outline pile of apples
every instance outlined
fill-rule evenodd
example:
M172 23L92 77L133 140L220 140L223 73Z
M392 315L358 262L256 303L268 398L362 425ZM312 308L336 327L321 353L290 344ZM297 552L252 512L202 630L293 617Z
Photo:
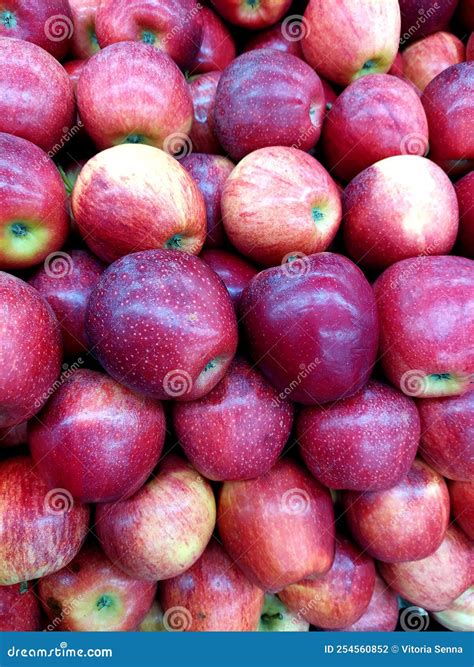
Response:
M306 631L310 630L392 631L413 628L415 613L425 626L464 630L473 629L474 426L474 6L471 0L213 0L11 0L0 7L0 630Z

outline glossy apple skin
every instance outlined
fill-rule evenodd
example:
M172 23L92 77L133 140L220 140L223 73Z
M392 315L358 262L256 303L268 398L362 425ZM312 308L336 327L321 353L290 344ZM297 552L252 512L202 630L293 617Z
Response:
M380 323L379 351L383 370L391 382L409 395L419 397L437 397L461 394L473 388L474 370L474 350L470 341L474 340L474 321L469 315L474 307L474 266L471 260L450 256L431 257L425 256L400 261L388 268L377 280L374 285Z
M440 611L450 606L472 583L473 546L463 532L451 525L448 530L442 543L435 553L422 560L391 564L385 563L379 563L379 569L386 582L400 595L411 603L429 611Z
M101 0L96 17L96 33L100 47L104 48L116 42L139 40L162 50L176 62L182 69L191 67L199 50L203 34L203 26L199 4L192 0Z
M0 181L2 185L0 193L0 269L9 270L16 270L30 267L42 261L51 253L60 249L66 239L69 229L66 206L67 196L60 174L50 157L36 145L22 138L0 132L0 153L2 157L0 165Z
M221 72L215 71L191 77L188 82L189 90L193 103L194 114L193 123L189 135L193 151L198 153L221 154L223 151L215 132L214 110L217 86L221 76Z
M2 3L2 10L0 14L0 37L6 37L24 40L35 44L51 54L56 60L61 60L70 48L73 29L72 16L68 0L43 0L39 2L32 2L28 0L11 0L6 3Z
M332 175L344 181L348 181L355 177L358 173L382 159L399 154L424 155L428 149L428 129L425 112L417 94L402 79L386 74L376 74L361 78L350 84L335 100L323 126L322 141L323 148L328 167Z
M253 480L225 482L221 490L218 505L218 529L225 549L251 582L269 592L280 591L287 586L311 575L327 572L333 562L335 541L334 532L334 515L330 493L293 461L281 458L265 475Z
M20 279L8 273L0 272L0 302L2 306L2 325L0 331L0 428L7 428L21 423L37 413L47 399L47 393L59 375L62 357L61 336L59 325L50 307L36 290Z
M218 481L251 479L266 474L278 459L290 435L293 418L293 406L287 401L279 401L277 392L262 375L243 359L234 359L225 377L208 395L196 401L173 404L173 424L181 445L187 457L200 473L209 479Z
M279 596L288 608L314 625L327 630L342 628L357 621L367 608L370 602L374 589L376 572L373 560L366 554L361 552L348 539L341 537L337 537L334 561L328 572L317 577L300 581L280 591Z
M396 628L398 620L398 600L396 595L376 573L375 584L371 599L368 606L360 618L350 625L342 628L338 628L338 631L347 632L393 632Z
M422 39L409 46L403 51L404 75L412 81L420 90L424 90L431 80L441 72L449 67L465 60L465 48L460 39L448 32L440 31Z
M399 0L401 12L401 43L405 43L411 40L418 40L431 34L446 28L449 23L457 4L457 0L444 0L436 5L430 0Z
M440 165L451 177L462 175L473 169L474 163L474 116L472 112L472 90L474 86L474 61L469 61L448 67L432 80L425 89L421 99L427 116L430 136L430 159Z
M456 182L455 186L459 207L459 229L458 240L459 254L474 259L474 170Z
M258 629L259 632L305 632L309 631L309 623L292 612L287 609L287 608L276 595L266 593L264 605Z
M385 159L372 165L356 176L346 188L343 197L344 221L344 242L350 256L358 263L367 268L381 270L401 260L424 255L447 255L454 245L457 236L459 211L455 190L447 176L441 168L426 158L413 155L397 155Z
M84 67L88 60L78 60L71 60L64 63L63 62L63 66L68 75L73 87L75 96L77 93L77 85L82 71Z
M398 51L400 32L400 10L397 0L391 0L381 3L377 0L310 0L304 14L306 25L302 42L303 53L306 60L319 74L330 81L344 86L364 75L387 72L390 68Z
M64 128L70 128L74 125L75 109L73 87L64 69L53 56L34 44L16 39L0 37L0 131L27 139L46 151L52 150L56 144L60 145L65 133ZM48 95L43 94L45 90L49 90Z
M414 402L399 391L376 381L371 381L352 397L340 401L328 409L318 406L304 407L298 414L296 431L302 456L310 472L324 485L334 489L345 489L358 491L387 489L395 485L408 471L415 457L420 437L420 419Z
M242 3L242 0L211 0L213 5L222 17L231 23L250 30L258 30L276 23L285 13L291 4L291 0L260 0L257 7L253 2L246 0Z
M212 539L205 551L196 563L184 573L174 578L166 580L160 584L160 601L171 630L179 619L182 623L181 630L195 632L239 631L243 632L255 631L258 626L264 603L264 592L248 580L219 544ZM181 619L173 618L173 609L179 608L186 609L187 615Z
M203 25L202 42L198 53L190 70L194 73L203 73L215 71L221 71L230 64L236 56L236 47L234 39L226 26L215 12L208 7L202 6L200 12Z
M474 540L474 480L469 482L453 481L449 484L449 489L451 501L451 507L452 513L457 523L471 540Z
M291 147L278 146L259 149L247 156L236 166L225 183L221 201L224 229L234 247L255 262L268 266L280 264L289 254L308 255L325 250L334 238L340 223L342 212L339 192L336 185L324 167L315 159L303 151Z
M243 54L234 60L223 72L217 87L214 114L217 136L222 146L235 160L239 160L251 152L267 146L293 146L307 151L316 144L320 135L325 109L325 96L319 76L304 61L288 53L267 49L258 49Z
M204 250L199 257L208 264L224 283L235 308L238 313L241 298L244 290L258 271L255 267L238 255L225 250L215 249Z
M144 143L173 152L173 142L169 137L187 135L191 128L193 113L192 100L184 77L177 66L168 55L150 45L132 42L122 42L107 47L89 59L82 72L77 87L77 99L79 114L87 131L100 150L122 143ZM124 76L126 76L126 86L124 91Z
M0 448L16 447L27 443L27 422L23 422L15 426L3 428L0 428Z
M65 488L81 503L113 502L133 495L145 482L158 462L164 444L166 425L163 409L160 403L132 392L102 373L81 368L70 376L54 394L41 414L40 420L30 422L29 441L31 453L39 473L51 488Z
M79 249L69 251L69 258L64 258L65 263L60 265L57 276L50 268L40 267L28 281L45 299L53 310L61 326L64 352L66 357L77 356L88 349L85 331L85 314L88 300L105 267L103 263L98 260L89 252Z
M474 586L471 586L461 595L446 609L432 614L436 621L448 629L457 632L462 631L471 633L474 621Z
M96 527L98 537L107 556L126 573L137 579L152 581L174 578L189 569L199 558L209 542L215 525L216 511L214 495L208 482L195 471L189 463L173 455L168 455L155 475L131 498L112 504L100 504L96 511Z
M287 28L280 23L265 30L259 32L248 39L243 50L245 52L257 49L268 48L289 53L304 60L304 58L301 46L301 42L299 37L303 29L303 23L299 29L297 22L293 21ZM285 38L286 31L292 39Z
M69 0L69 4L72 16L74 27L71 43L71 53L75 59L87 59L99 51L99 46L95 30L95 23L97 10L101 0Z
M222 156L197 153L193 153L183 158L180 162L198 186L204 198L206 208L207 230L204 248L218 248L223 246L226 241L224 229L222 222L221 199L225 183L235 165L228 159Z
M368 490L362 493L349 491L343 493L342 497L346 520L353 537L363 550L378 560L391 563L420 560L434 553L441 543L448 527L450 506L448 489L443 477L421 460L415 460L407 475L391 488L379 491Z
M421 424L421 434L420 453L430 466L449 479L468 482L474 480L474 392L470 391L460 396L454 397L425 399L417 401Z
M178 161L165 152L150 146L124 144L99 153L89 160L78 176L72 195L72 210L81 234L92 251L105 262L111 263L121 257L137 251L164 248L178 249L195 254L200 252L206 236L206 213L204 199L197 185Z
M43 577L62 568L69 563L80 549L88 529L89 507L73 502L64 489L51 489L39 476L34 469L33 461L29 457L21 456L8 459L0 463L0 538L2 546L2 558L0 564L0 586L8 585Z
M8 586L0 585L0 632L17 632L39 631L41 628L41 616L40 607L36 595L31 587L21 583Z
M235 353L237 345L237 323L231 300L222 282L205 262L186 253L159 250L132 254L116 262L105 271L91 296L86 317L86 331L97 358L106 371L115 379L131 389L158 399L194 400L208 393L223 377Z
M334 253L319 253L305 258L286 269L282 266L262 271L253 279L244 292L240 307L243 323L249 342L249 348L260 369L283 396L307 405L313 405L341 399L356 393L369 379L376 355L378 336L378 322L374 297L369 284L360 270L349 259Z

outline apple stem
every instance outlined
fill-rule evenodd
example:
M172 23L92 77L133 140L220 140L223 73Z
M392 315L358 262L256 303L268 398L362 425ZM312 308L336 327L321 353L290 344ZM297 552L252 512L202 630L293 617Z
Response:
M318 207L313 207L312 212L312 217L315 223L316 222L317 222L324 218L324 215Z
M14 236L19 237L24 237L28 234L28 230L26 226L22 223L15 223L11 225L11 231Z
M16 19L15 14L9 11L5 11L0 14L0 21L2 25L9 29L16 27L17 23Z
M100 610L111 607L112 605L112 601L109 596L105 595L102 595L97 602L96 607Z
M150 31L146 30L144 30L141 35L141 40L146 44L152 45L156 42L156 37L154 33Z

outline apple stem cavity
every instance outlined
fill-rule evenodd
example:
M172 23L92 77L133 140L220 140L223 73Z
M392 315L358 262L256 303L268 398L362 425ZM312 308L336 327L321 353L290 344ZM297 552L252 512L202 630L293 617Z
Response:
M7 11L3 11L0 15L0 22L5 28L10 29L16 27L17 23L17 20L15 14L11 12L6 10Z
M129 134L125 139L124 143L135 144L145 143L144 140L143 136L139 134Z
M258 8L260 4L260 0L247 0L247 4L250 8L255 10L256 9Z
M113 604L111 597L107 595L102 595L98 600L96 604L97 607L99 611L105 608L109 608L114 605Z
M28 582L26 581L22 581L24 582L20 582L19 590L20 594L25 594L28 590Z
M165 244L165 248L167 249L176 250L181 250L183 246L183 240L182 236L178 234L179 235L175 235L168 240Z
M17 222L12 224L10 228L13 235L20 238L28 235L28 229L26 225L22 223Z
M141 41L149 45L154 45L156 41L156 35L152 32L148 30L144 30L141 34Z
M314 222L318 222L322 220L324 217L324 215L321 210L317 207L313 207L312 212L312 217Z

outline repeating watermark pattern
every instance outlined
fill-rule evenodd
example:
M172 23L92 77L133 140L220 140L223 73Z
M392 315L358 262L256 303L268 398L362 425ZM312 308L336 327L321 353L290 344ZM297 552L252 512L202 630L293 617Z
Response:
M401 36L399 41L400 45L404 45L409 39L415 35L418 31L426 22L429 19L436 14L436 13L440 8L439 2L435 1L432 6L427 9L421 8L417 11L419 15L417 21L413 25L409 27L407 31Z
M304 489L298 488L293 488L286 491L281 498L281 508L284 513L295 516L305 515L311 507L311 500L309 494Z
M426 156L429 151L429 145L427 137L419 133L413 132L414 133L409 133L403 137L400 143L400 150L403 155Z
M418 267L418 262L414 261L406 265L396 280L390 280L390 288L394 289L398 289L402 283L415 273ZM434 253L436 249L434 245L430 245L419 254L415 259L422 260L427 257Z
M173 398L179 397L189 393L191 391L193 384L191 376L188 372L182 369L174 369L165 374L163 381L163 389L167 395Z
M292 148L301 149L301 146L313 135L314 135L317 130L316 126L312 124L312 125L307 128L303 133L299 135L298 140L291 145Z
M61 624L75 609L80 602L84 599L84 595L79 595L75 598L70 603L63 607L62 606L58 608L58 615L53 618L50 622L42 631L49 632L56 631ZM57 611L54 608L53 611Z
M74 505L74 500L72 494L67 489L61 488L56 488L50 490L46 495L44 501L44 509L49 514L61 516L70 512Z
M72 37L74 30L73 21L68 16L62 15L55 15L48 18L44 25L44 31L45 35L50 41L57 42L63 41Z
M168 632L182 632L190 630L192 623L192 617L190 613L186 608L177 606L169 608L163 615L163 625Z
M181 133L173 133L166 137L163 143L163 150L176 159L180 160L192 153L193 147L191 140L188 135Z
M203 9L203 5L198 1L186 14L183 18L179 25L175 25L172 30L167 33L160 41L164 47L168 42L179 34L183 27L188 23Z
M315 370L320 363L320 359L316 357L315 359L308 364L300 363L300 370L298 374L294 380L277 395L279 396L272 398L274 405L279 405L283 401L287 399L296 388L300 385L303 380Z
M427 630L429 625L429 616L425 610L419 607L412 606L404 608L400 615L400 625L405 632L418 632Z
M284 19L281 26L281 32L284 39L291 42L299 41L309 35L310 31L310 27L306 17L299 15L291 15Z
M48 390L48 391L43 393L43 395L36 400L34 406L38 411L44 403L84 364L84 359L80 357L70 365L65 362L62 367L63 371L58 378Z
M41 166L48 162L48 158L51 159L63 149L69 141L70 141L80 132L84 125L80 119L78 119L77 123L70 128L66 127L62 128L63 133L60 140L39 160L35 164L35 170L40 170Z
M290 278L302 276L307 274L310 268L308 256L302 252L294 251L286 254L283 258L281 264L282 270L285 275Z
M418 397L424 394L427 388L427 374L420 370L408 370L401 376L400 383L400 389L407 395L413 397Z
M51 278L58 279L64 278L72 273L74 264L71 256L65 252L61 251L57 251L48 255L44 261L44 269L47 276Z

